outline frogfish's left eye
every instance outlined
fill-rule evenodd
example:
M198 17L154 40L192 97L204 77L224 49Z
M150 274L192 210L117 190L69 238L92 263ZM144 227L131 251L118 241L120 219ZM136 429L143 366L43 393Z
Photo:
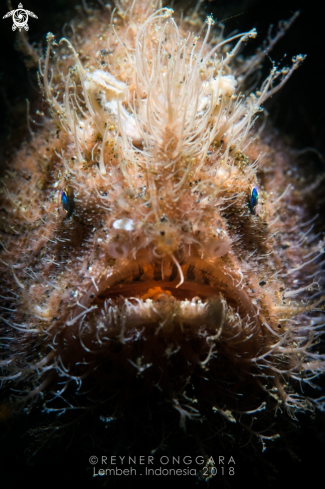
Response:
M249 202L249 206L252 213L252 214L256 214L256 210L258 203L258 192L256 187L254 187L251 192L251 194Z

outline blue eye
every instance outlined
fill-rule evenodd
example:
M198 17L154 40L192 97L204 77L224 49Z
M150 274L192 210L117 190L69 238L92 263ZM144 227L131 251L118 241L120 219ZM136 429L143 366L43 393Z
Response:
M256 188L254 187L252 190L249 203L249 206L252 213L255 214L256 208L258 204L258 192Z
M64 210L64 211L68 213L70 209L69 203L69 199L67 194L66 191L61 191L61 204Z

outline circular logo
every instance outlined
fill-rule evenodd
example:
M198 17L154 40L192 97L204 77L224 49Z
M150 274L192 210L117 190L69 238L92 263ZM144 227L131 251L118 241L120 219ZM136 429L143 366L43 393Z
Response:
M98 463L98 458L95 456L90 456L89 461L92 465L94 465Z
M28 20L28 16L27 12L23 9L16 9L13 15L13 21L16 26L16 27L21 28L25 26L27 24Z

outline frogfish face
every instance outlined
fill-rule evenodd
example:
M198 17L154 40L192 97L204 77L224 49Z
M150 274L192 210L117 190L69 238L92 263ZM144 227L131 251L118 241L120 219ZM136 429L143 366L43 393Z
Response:
M77 34L74 45L64 38L57 45L52 34L48 34L48 50L40 65L40 86L53 114L44 120L45 127L15 155L5 186L4 203L7 230L3 233L3 294L6 303L2 315L3 341L7 348L1 362L3 380L15 383L15 407L41 405L46 413L88 409L99 415L146 420L153 409L160 419L171 419L179 427L197 420L203 431L226 423L264 439L277 437L276 427L265 434L264 430L277 411L287 411L293 418L297 411L313 410L318 402L303 392L300 385L324 371L324 358L313 350L322 325L320 257L324 243L310 230L312 219L302 205L304 194L293 177L287 177L292 157L284 145L269 131L259 134L254 124L262 105L288 78L304 58L298 55L289 69L273 70L258 91L245 95L245 82L254 75L265 54L259 51L254 58L235 60L241 44L256 36L255 29L224 41L208 17L201 39L190 16L177 25L172 9L164 8L152 11L146 2L137 2L113 19L95 15Z

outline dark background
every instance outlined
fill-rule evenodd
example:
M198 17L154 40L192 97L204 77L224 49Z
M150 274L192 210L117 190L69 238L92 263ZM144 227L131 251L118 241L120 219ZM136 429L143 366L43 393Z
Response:
M226 25L225 36L237 29L242 32L256 27L260 36L247 47L247 52L252 52L265 38L269 25L290 17L298 9L301 14L289 31L272 52L271 57L276 62L280 62L286 52L287 56L281 63L289 65L292 55L307 54L307 59L282 90L267 103L270 118L277 131L297 150L312 146L324 155L325 132L324 51L324 18L321 11L321 3L314 0L274 0L270 1L252 0L216 0L202 4L201 9ZM257 457L240 462L236 478L228 479L230 487L240 487L248 485L252 487L302 487L306 479L308 485L316 484L317 479L322 479L325 449L324 435L325 429L324 415L319 415L314 423L306 415L299 419L299 429L291 436L291 444L287 452L276 443ZM15 49L18 32L12 32L12 19L1 19L9 9L5 0L0 1L0 165L10 160L10 154L28 134L26 128L26 98L30 99L32 110L40 103L36 76L37 67L26 68L23 54ZM28 443L25 433L25 421L18 420L0 439L0 487L4 489L15 488L32 483L34 488L62 484L64 488L71 484L79 488L100 486L99 482L85 474L84 468L89 465L87 458L94 453L79 453L75 447L67 448L64 442L46 462L38 462L33 466L27 465L24 453ZM29 20L29 42L44 50L46 33L51 30L59 38L63 36L62 26L77 14L86 17L77 0L22 0L24 8L33 11L39 18ZM313 169L320 173L324 171L324 163L316 154L310 153L309 157L313 162ZM170 483L168 478L142 480L141 487L147 487ZM255 475L256 465L266 463L274 477ZM194 487L195 480L181 477L177 481L189 487ZM119 487L131 487L135 482L130 478L119 481ZM271 68L271 61L265 60L265 77ZM220 479L211 481L210 487L221 486ZM12 7L16 9L20 0L13 0ZM179 5L187 5L196 3L183 1ZM180 8L176 1L175 8Z

